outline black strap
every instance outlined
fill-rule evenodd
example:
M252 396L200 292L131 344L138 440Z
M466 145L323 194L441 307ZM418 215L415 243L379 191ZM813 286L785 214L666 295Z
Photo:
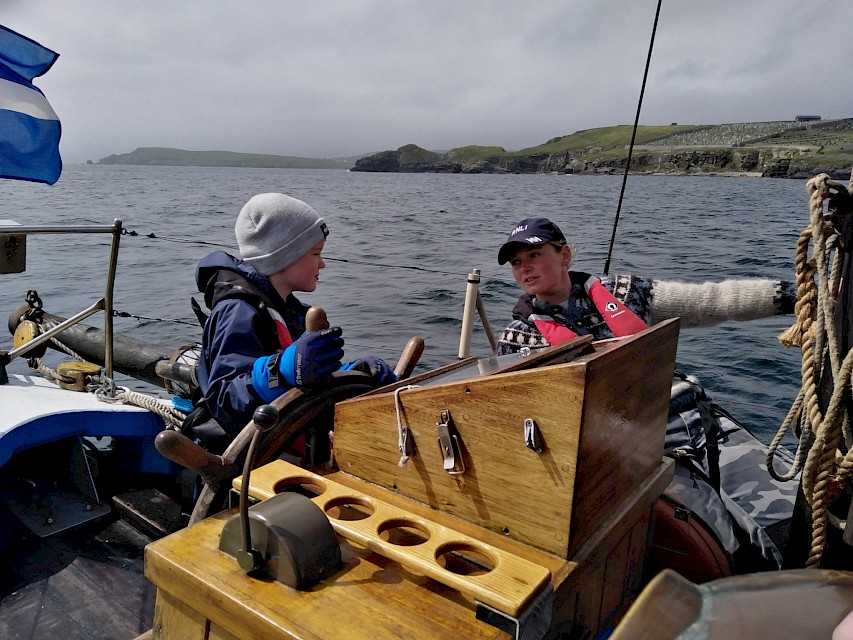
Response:
M194 297L191 297L191 302L190 300L191 307L200 325L203 327L206 323L209 316L202 310L201 306Z

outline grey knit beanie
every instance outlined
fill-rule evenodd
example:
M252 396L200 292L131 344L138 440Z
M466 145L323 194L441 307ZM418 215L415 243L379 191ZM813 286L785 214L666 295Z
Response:
M293 264L328 235L328 229L323 219L305 202L280 193L266 193L253 196L241 209L234 228L240 252L244 261L254 267L261 274L269 276Z

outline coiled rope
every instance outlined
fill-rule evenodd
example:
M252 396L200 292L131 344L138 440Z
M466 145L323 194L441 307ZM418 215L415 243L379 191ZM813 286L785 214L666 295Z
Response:
M832 224L824 218L824 203L838 187L827 174L821 174L808 181L807 187L810 197L810 223L799 236L796 255L797 295L795 323L778 338L787 346L800 345L802 386L786 418L770 445L767 458L768 472L778 480L790 480L802 469L802 485L804 497L812 509L812 542L806 566L818 566L824 550L827 524L830 520L828 508L841 486L853 470L853 445L845 399L851 384L853 372L853 349L841 361L834 316L840 282L839 271L841 261L837 235ZM780 476L772 466L775 453L784 435L799 418L800 426L799 442L794 465L788 473ZM820 412L818 386L827 354L834 384L831 398L824 416ZM847 454L843 457L838 450L843 436L846 441ZM808 258L809 244L813 244L813 256ZM829 256L834 252L833 265L829 267ZM853 178L848 190L853 191Z
M146 409L161 416L169 428L178 429L187 415L175 408L168 402L152 396L131 390L125 387L115 386L115 395L106 392L103 386L95 391L96 398L102 402L130 404Z

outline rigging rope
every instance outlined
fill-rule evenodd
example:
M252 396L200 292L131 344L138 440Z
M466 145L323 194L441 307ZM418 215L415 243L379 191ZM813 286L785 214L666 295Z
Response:
M800 345L802 387L788 414L768 449L767 464L769 473L778 480L790 480L802 469L802 488L805 499L812 509L812 541L806 565L810 567L818 566L824 551L827 523L835 520L827 510L853 469L853 439L846 405L853 375L853 350L849 351L841 362L835 313L840 284L841 251L838 246L839 239L834 227L824 216L824 204L832 195L833 189L844 189L843 185L832 182L827 174L820 174L807 183L810 199L810 223L799 236L796 253L797 301L795 307L796 321L778 338L787 346ZM788 473L780 476L772 466L775 453L784 435L798 420L800 425L799 441L794 465ZM833 382L832 394L824 416L820 411L818 386L827 357ZM846 456L840 453L842 438L845 442ZM810 243L813 248L812 257L807 256ZM830 268L830 256L834 252L834 257ZM849 190L853 191L853 176Z
M612 253L626 185L634 147L642 103L654 45L655 37L661 6L662 0L658 0L644 73L630 142L615 218L603 274L608 276Z

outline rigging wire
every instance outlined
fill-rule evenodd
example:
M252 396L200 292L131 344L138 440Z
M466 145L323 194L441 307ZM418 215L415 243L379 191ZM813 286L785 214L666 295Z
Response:
M152 322L165 322L188 325L198 327L200 326L198 321L192 321L181 319L152 317L135 314L123 311L113 310L113 317L128 318L136 319L141 326Z
M445 275L460 276L460 272L453 272L431 269L423 267L406 265L392 265L349 259L333 258L324 256L323 261L330 261L348 263L360 265L381 267L384 268L391 268L413 270L421 271Z
M380 263L353 259L336 258L324 256L324 261L345 263L385 269L400 269L460 277L460 272L435 269L413 265L401 265ZM227 244L200 240L196 239L161 236L154 233L144 233L124 227L122 231L122 235L133 237L152 239L187 244L205 245L228 249L233 249ZM123 311L113 310L114 317L129 318L135 319L142 325L152 323L163 322L195 326L199 323L194 319L190 320L171 318L150 317ZM508 281L498 278L492 280L507 285L512 285ZM364 346L349 342L353 346L361 347Z
M608 275L610 266L611 258L625 190L633 152L641 109L655 38L662 1L658 0L642 83L626 163L613 227L607 257L603 271L604 275Z
M444 275L449 275L459 277L461 273L434 269L419 266L405 265L381 264L380 263L350 259L336 258L323 256L324 261L340 262L382 268L413 270ZM212 246L222 248L230 249L233 248L225 244L194 239L159 236L153 233L146 234L125 228L122 231L122 235L161 240L185 244L194 244Z

